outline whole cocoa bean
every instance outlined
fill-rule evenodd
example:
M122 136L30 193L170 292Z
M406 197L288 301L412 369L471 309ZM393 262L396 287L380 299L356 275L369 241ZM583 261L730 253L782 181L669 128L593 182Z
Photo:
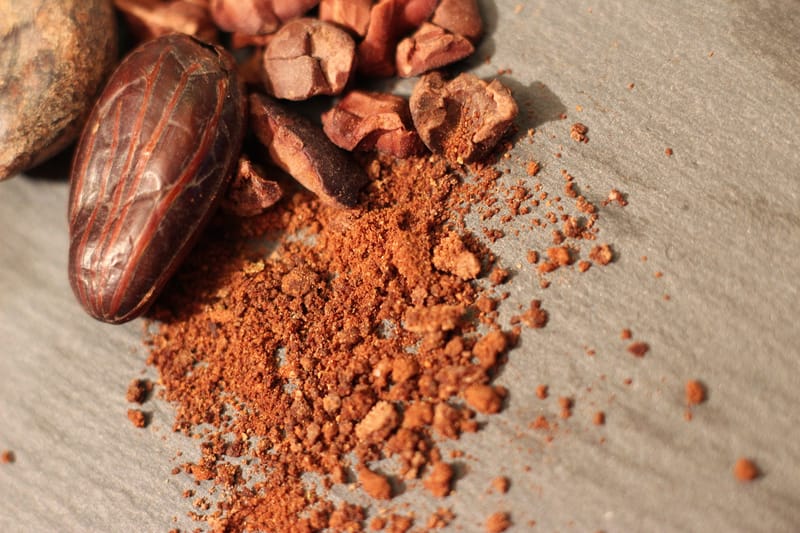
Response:
M109 0L0 0L0 181L33 167L59 152L76 138L104 81L115 64L117 53L117 39L113 8Z
M91 316L110 323L123 323L145 312L186 255L221 199L238 160L244 133L246 101L233 58L222 49L179 33L149 41L130 54L114 72L89 118L78 145L72 167L69 213L70 246L69 257L69 279L76 297Z

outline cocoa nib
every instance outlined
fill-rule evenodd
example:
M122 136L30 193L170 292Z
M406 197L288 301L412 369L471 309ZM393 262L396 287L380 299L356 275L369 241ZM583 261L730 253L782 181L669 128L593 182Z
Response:
M243 155L239 160L238 170L227 190L220 206L226 211L240 217L247 217L259 214L269 207L275 204L282 196L282 190L277 182L265 179L260 168L256 166Z
M210 0L209 9L212 17L217 26L225 31L241 33L247 35L254 35L270 33L276 31L280 25L280 21L272 8L272 0Z
M150 0L114 0L114 4L124 15L132 34L140 41L147 41L174 32L189 34L208 42L217 42L217 30L206 7L188 0L178 0L154 3Z
M405 158L423 151L424 147L413 126L407 101L402 97L389 94L360 91L351 91L336 106L322 115L323 128L326 134L337 146L350 151L369 151L374 149L381 152L390 153L399 158Z
M292 21L283 26L270 41L264 53L264 82L268 92L276 97L291 100L303 100L319 94L331 95L338 94L344 89L353 71L355 60L355 44L352 38L343 30L329 23L314 19L305 18Z
M442 153L448 160L460 163L480 160L492 150L511 127L518 112L518 107L509 90L498 81L486 82L469 73L464 73L449 82L445 81L439 72L432 72L422 77L415 87L410 99L410 107L413 121L422 141L435 153Z
M386 77L392 76L395 71L394 51L400 34L399 30L395 24L395 0L380 0L377 4L373 5L370 14L369 24L364 38L359 44L357 49L358 65L359 72L367 76Z
M372 5L372 0L322 0L319 5L319 18L324 21L331 22L347 29L359 36L363 37L366 33L370 18L370 12Z
M267 147L272 161L280 168L289 174L327 203L351 208L356 204L358 191L368 180L367 176L349 155L337 147L327 138L322 130L303 117L288 110L271 97L254 93L250 98L250 116L252 129L262 144Z
M431 22L441 27L454 33L465 37L474 43L481 37L483 30L483 24L478 7L477 0L441 0L433 15Z
M397 47L396 54L396 63L397 73L403 77L411 77L452 63L469 56L475 51L471 42L460 35L453 34L434 24L424 23L413 35L401 41Z

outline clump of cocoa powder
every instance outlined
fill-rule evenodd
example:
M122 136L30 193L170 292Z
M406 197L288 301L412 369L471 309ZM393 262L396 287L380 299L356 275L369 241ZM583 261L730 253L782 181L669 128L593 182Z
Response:
M501 409L505 390L490 384L503 352L513 344L513 334L497 328L483 334L474 318L482 314L478 299L487 290L471 281L479 272L482 248L452 224L452 194L460 182L443 159L433 156L401 160L372 155L363 162L372 179L356 209L344 210L324 205L302 190L286 196L272 211L244 221L220 216L172 283L152 315L160 321L151 340L150 362L159 369L166 399L177 404L176 430L201 436L202 459L183 468L198 480L210 480L223 489L219 505L199 515L220 530L258 529L269 530L341 528L365 513L339 509L300 479L300 473L314 472L326 487L357 478L365 492L378 500L392 496L387 475L405 479L423 478L425 487L439 497L451 492L453 480L452 466L441 458L436 441L476 430L475 410L493 414ZM252 241L271 237L279 244L268 258L253 248ZM539 328L547 319L537 302L523 320ZM377 473L373 462L392 456L398 463L397 470ZM254 458L250 468L241 468L238 457ZM201 423L214 429L200 433Z

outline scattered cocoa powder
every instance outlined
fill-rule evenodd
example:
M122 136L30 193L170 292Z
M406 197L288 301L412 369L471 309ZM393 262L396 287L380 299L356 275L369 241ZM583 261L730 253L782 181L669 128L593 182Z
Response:
M694 380L688 380L685 386L685 394L687 405L691 406L693 405L697 405L705 401L706 397L706 390L704 385L700 381Z
M149 380L143 379L133 379L129 385L126 394L126 400L131 403L136 403L141 404L145 402L150 392L152 391L153 385Z
M541 384L537 386L536 390L536 394L537 398L542 399L546 399L548 395L548 386L543 384Z
M593 424L596 425L604 425L605 423L606 416L604 412L602 411L597 411L593 416Z
M733 471L735 478L741 482L749 482L757 478L760 474L759 469L753 461L747 458L740 458L735 463Z
M138 428L142 428L146 426L147 420L145 414L141 410L137 409L129 409L127 412L127 416L133 425Z
M620 338L623 340L628 340L632 338L632 333L631 329L627 328L626 328L621 331Z
M438 462L434 464L430 473L423 483L426 489L431 492L434 496L441 497L447 496L450 492L452 479L454 475L453 469L450 464L443 462Z
M634 342L627 347L627 351L636 357L642 358L649 350L649 345L644 342Z
M588 127L581 123L574 123L570 129L570 137L575 141L584 143L588 142L588 137L585 135L588 131Z
M501 533L509 528L512 524L509 513L503 512L498 512L489 516L486 522L485 529L487 533Z
M492 485L493 489L499 493L504 494L508 492L510 484L509 478L502 476L498 476L492 480Z
M10 450L3 450L0 454L0 464L10 464L15 462L16 458L14 452Z
M392 496L392 489L390 483L386 477L371 470L365 467L361 467L358 471L358 476L359 482L366 493L372 497L379 500L389 500Z
M669 148L669 147L665 149L665 153L668 157L672 156L674 152L673 152L672 148Z

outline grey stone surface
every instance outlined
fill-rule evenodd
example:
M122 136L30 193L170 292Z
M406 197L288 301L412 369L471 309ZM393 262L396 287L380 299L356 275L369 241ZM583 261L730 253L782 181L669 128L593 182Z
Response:
M538 128L532 144L522 135L511 154L515 163L535 159L544 163L540 178L549 191L561 190L561 167L573 174L590 200L601 201L613 186L627 193L629 206L602 210L600 238L614 245L619 258L607 268L554 273L552 286L543 291L525 258L526 250L546 248L548 232L524 232L499 240L494 250L515 275L505 316L538 297L552 315L545 330L527 330L497 381L511 390L507 409L487 420L484 430L447 445L466 451L465 474L448 500L435 501L414 490L400 496L422 515L444 504L459 515L454 530L481 531L487 515L498 510L511 511L516 531L797 531L800 526L800 442L797 376L800 363L798 281L800 266L800 3L785 0L688 2L502 0L480 4L490 21L488 34L471 66L478 75L489 78L501 69L522 105L521 129ZM156 399L146 404L154 419L148 430L136 430L126 419L125 387L145 369L141 322L115 327L93 322L75 303L66 280L66 159L50 165L46 176L16 178L0 184L0 448L15 451L17 462L0 466L0 531L165 531L176 524L192 528L184 516L191 503L179 496L189 479L170 475L178 449L190 458L197 453L193 442L170 433L172 407ZM551 444L527 425L539 414L556 415L556 396L575 397L575 415L561 424ZM692 377L708 385L709 399L685 422L683 386ZM752 484L737 484L730 470L739 456L753 456L765 475ZM628 355L618 333L627 326L652 348L643 360ZM576 120L589 126L590 143L578 145L568 138L569 125ZM501 472L512 479L508 495L486 494L492 478ZM539 382L550 385L551 400L537 400L533 391ZM607 412L607 424L599 429L590 423L595 410ZM523 165L513 164L509 181L524 177Z

